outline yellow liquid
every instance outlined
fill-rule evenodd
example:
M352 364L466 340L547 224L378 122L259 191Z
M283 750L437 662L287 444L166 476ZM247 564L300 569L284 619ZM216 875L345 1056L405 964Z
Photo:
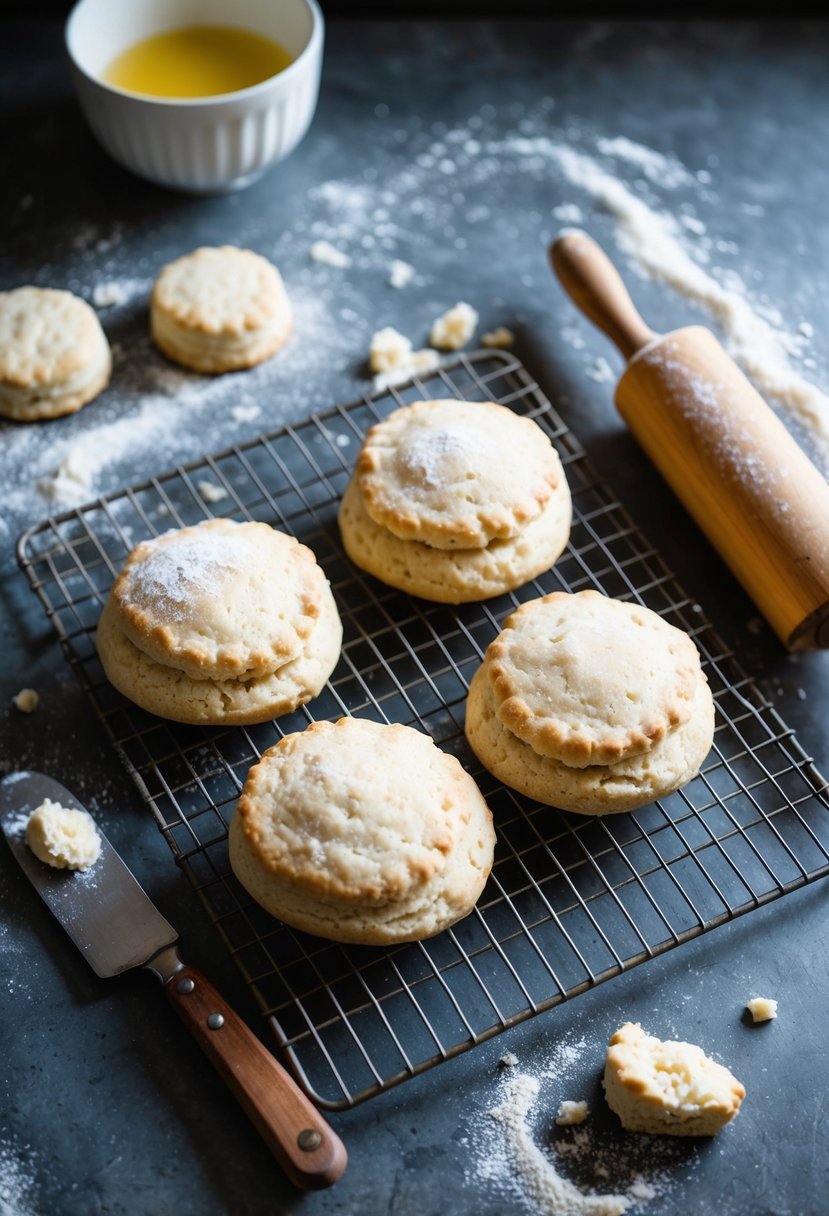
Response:
M292 57L280 44L266 37L238 27L214 26L194 26L171 30L142 40L116 57L103 72L104 81L127 91L169 98L203 97L233 92L250 87L282 71L292 62Z

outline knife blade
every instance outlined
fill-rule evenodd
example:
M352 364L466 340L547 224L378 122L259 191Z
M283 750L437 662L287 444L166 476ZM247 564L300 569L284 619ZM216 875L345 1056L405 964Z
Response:
M346 1168L347 1156L345 1146L288 1073L199 971L182 962L177 950L178 934L153 903L97 824L102 845L99 859L86 871L58 870L40 861L25 843L25 826L31 813L47 798L68 808L86 810L71 792L44 774L22 770L0 779L0 825L14 857L40 895L97 975L106 979L138 966L146 968L159 978L172 1005L244 1109L293 1183L309 1190L332 1185Z

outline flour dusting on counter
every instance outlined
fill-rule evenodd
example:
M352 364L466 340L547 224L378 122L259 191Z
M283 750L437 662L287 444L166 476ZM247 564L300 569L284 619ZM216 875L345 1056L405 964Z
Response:
M489 1109L469 1121L467 1134L459 1141L469 1157L464 1179L468 1186L498 1196L505 1211L525 1211L535 1216L607 1216L644 1211L646 1202L669 1191L678 1167L689 1168L688 1150L666 1139L626 1136L623 1143L589 1124L557 1126L556 1115L562 1105L567 1106L566 1095L595 1083L586 1039L557 1040L549 1048L544 1066L531 1070L511 1053L504 1058L494 1080L495 1099Z

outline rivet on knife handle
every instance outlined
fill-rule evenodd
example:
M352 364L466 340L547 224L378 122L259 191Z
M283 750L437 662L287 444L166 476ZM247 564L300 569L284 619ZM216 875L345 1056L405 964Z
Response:
M305 1189L318 1189L329 1186L339 1178L346 1166L347 1156L343 1143L281 1065L223 999L206 978L194 968L185 967L167 981L165 987L169 1000L204 1052L234 1094L293 1183Z

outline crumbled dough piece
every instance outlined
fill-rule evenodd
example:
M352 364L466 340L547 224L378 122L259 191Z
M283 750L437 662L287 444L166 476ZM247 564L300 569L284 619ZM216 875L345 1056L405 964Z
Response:
M589 1114L589 1108L586 1101L575 1101L565 1100L560 1103L557 1116L555 1120L556 1125L566 1127L583 1123Z
M604 1076L604 1086L608 1103L626 1130L658 1134L690 1136L709 1136L715 1134L738 1113L745 1094L745 1088L725 1067L706 1056L700 1047L686 1042L662 1041L645 1033L639 1024L625 1023L610 1039Z
M375 376L373 386L375 391L382 391L387 388L401 383L417 374L434 370L439 364L439 357L436 351L426 348L411 352L409 361L392 372Z
M372 337L369 350L369 366L373 373L388 375L410 362L412 354L412 346L411 341L392 327L386 327L374 333Z
M512 347L514 340L514 336L513 332L504 326L500 326L493 331L482 334L481 344L486 347L506 349Z
M478 322L478 312L467 303L459 302L433 323L429 340L431 345L443 350L458 350L467 343L473 334Z
M124 304L128 298L128 293L124 286L117 282L98 283L93 290L92 300L95 307L101 309Z
M401 382L420 372L432 370L439 365L439 357L436 351L426 348L413 352L410 340L391 327L386 327L374 334L371 340L369 352L369 366L375 374L374 387L375 391L381 391L390 386Z
M518 1058L513 1052L508 1052L499 1059L499 1066L506 1068L510 1068L516 1066L518 1063Z
M40 698L36 690L29 688L22 688L12 699L15 706L19 711L29 714L38 708Z
M401 289L408 285L415 273L413 266L406 262L395 258L390 265L390 273L389 282L391 286L397 289Z
M27 845L42 862L58 869L87 870L95 863L101 851L101 840L91 816L85 811L65 807L47 798L37 807L28 820L25 837Z
M751 999L746 1002L746 1006L751 1014L754 1023L759 1023L777 1018L777 1013L778 1003L775 999L763 997L757 997Z
M202 480L197 483L197 490L205 502L210 503L215 503L220 501L229 497L227 489L210 481Z
M351 266L351 258L326 240L319 240L312 244L309 251L312 259L316 261L336 268L343 269Z

